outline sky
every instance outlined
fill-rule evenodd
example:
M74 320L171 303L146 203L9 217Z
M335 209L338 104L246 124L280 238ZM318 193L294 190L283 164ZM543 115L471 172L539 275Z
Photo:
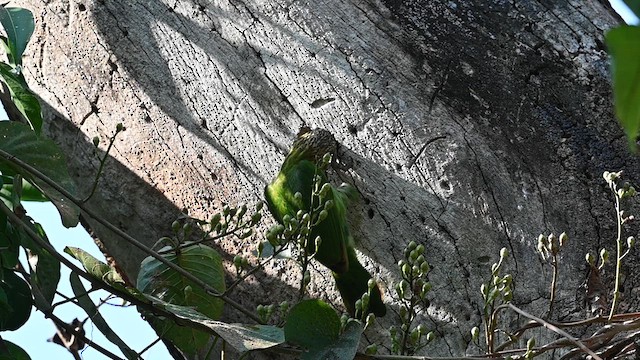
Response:
M71 355L63 347L46 341L55 333L55 328L52 322L44 318L43 314L34 310L28 322L18 330L3 332L2 337L19 345L27 351L33 360L66 359L72 359ZM100 260L104 258L87 233L80 227L67 229L62 226L55 207L49 203L25 203L28 214L37 221L41 223L54 247L62 253L65 246L75 246L91 253ZM115 332L134 350L140 351L156 339L155 333L145 321L139 315L134 307L122 307L118 301L114 300L100 307L100 312ZM120 356L124 357L116 346L108 342L97 329L89 322L84 326L88 338ZM70 304L66 304L56 307L55 313L62 319L69 322L77 317L82 320L86 318L86 314L79 308ZM629 24L638 24L638 20L626 7L621 0L612 0L611 5ZM142 355L147 359L171 359L162 343L158 343ZM63 266L59 291L69 296L73 295L69 283L69 270ZM87 347L82 353L83 360L101 360L107 358L91 348ZM107 293L102 291L91 294L95 304L107 297ZM6 118L6 116L0 106L0 118ZM23 256L22 264L26 264ZM62 299L57 297L56 302Z

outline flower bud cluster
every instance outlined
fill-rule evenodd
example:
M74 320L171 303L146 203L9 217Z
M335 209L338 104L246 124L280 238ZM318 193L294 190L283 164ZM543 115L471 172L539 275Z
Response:
M547 236L541 233L538 237L537 246L537 250L541 257L545 260L552 257L556 257L559 253L562 247L564 247L568 242L568 236L565 231L558 236L552 233Z
M435 333L429 331L424 324L412 325L420 309L425 312L430 304L427 295L432 286L428 279L428 274L431 269L424 255L426 247L411 240L404 250L404 257L396 263L403 279L396 285L395 290L398 298L401 302L399 312L401 327L392 326L389 330L391 337L393 353L411 354L423 347L435 338Z

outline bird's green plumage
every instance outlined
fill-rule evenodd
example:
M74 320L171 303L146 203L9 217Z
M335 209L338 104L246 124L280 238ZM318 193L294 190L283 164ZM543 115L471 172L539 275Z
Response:
M329 209L327 217L312 229L309 237L311 244L318 235L323 239L314 258L331 270L346 308L353 316L356 302L368 290L367 283L371 276L358 261L347 221L347 206L354 190L347 187L336 188L332 186L326 200L333 200L334 206ZM317 167L318 161L327 153L334 154L336 145L332 135L324 130L317 129L299 134L281 168L280 172L271 184L265 188L265 197L269 209L278 222L282 222L285 215L295 217L298 210L309 211L315 175L320 176L322 183L326 182L326 174ZM387 311L382 301L380 291L377 286L371 292L370 312L382 317ZM301 198L294 197L297 192L302 194Z

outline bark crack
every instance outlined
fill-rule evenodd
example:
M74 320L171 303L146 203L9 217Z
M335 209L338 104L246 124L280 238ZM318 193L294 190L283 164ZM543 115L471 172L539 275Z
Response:
M463 137L467 146L473 154L475 159L476 165L487 190L488 191L495 206L503 232L507 241L511 254L515 254L514 248L512 242L512 240L508 233L508 227L503 214L492 187L483 170L476 151L475 150L464 134L463 133ZM518 271L518 261L516 256L512 256L514 263L516 271Z

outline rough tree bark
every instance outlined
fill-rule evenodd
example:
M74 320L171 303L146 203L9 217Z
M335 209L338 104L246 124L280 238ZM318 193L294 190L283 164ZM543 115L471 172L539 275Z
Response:
M441 335L429 349L431 355L457 355L479 351L470 342L469 328L481 325L479 286L503 246L515 256L509 265L517 285L514 302L539 315L548 304L550 274L535 254L536 236L541 233L566 231L571 241L563 254L557 317L582 317L585 311L575 296L586 275L585 253L604 246L613 249L614 233L612 203L600 173L623 168L632 181L640 176L638 160L627 152L621 131L613 116L603 31L621 22L608 5L596 0L580 1L371 1L113 0L20 0L14 4L34 10L38 27L26 63L30 84L47 105L47 132L69 153L69 167L85 194L98 165L90 139L98 135L104 142L120 121L129 129L118 138L91 206L112 222L149 245L170 232L170 223L184 207L195 217L206 218L224 203L253 203L261 199L263 186L274 176L300 126L323 127L333 132L341 144L341 158L349 170L335 176L356 185L363 198L352 214L363 258L386 286L389 301L399 275L394 268L405 244L412 240L425 245L432 270L432 306L424 321ZM292 299L297 276L279 261L240 291L253 295L237 297L248 306L273 300L274 293ZM90 220L89 224L132 279L144 255ZM625 306L638 308L639 280L631 259L624 288ZM243 241L230 240L218 245L229 258L237 253L251 255L256 238ZM313 290L339 304L329 276L319 274ZM395 322L394 305L386 323Z

